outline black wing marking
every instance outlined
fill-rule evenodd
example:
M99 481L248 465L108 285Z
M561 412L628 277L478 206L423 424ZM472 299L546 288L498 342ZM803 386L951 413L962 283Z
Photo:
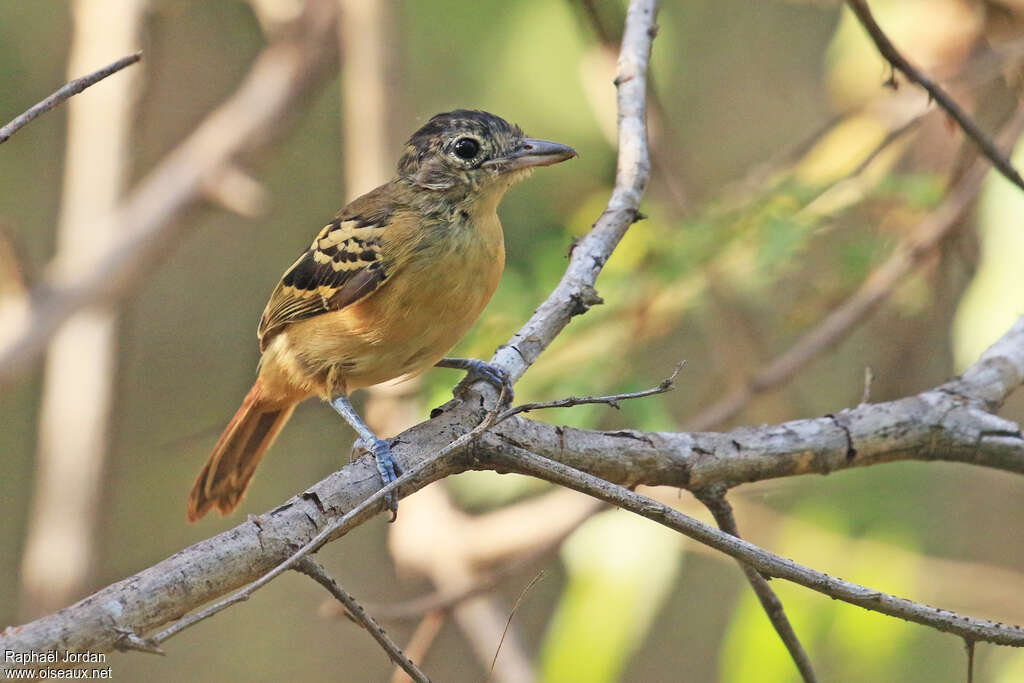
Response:
M381 255L383 228L390 223L391 212L378 213L370 218L359 215L336 219L322 229L311 245L287 271L271 296L263 315L258 332L262 349L274 334L287 324L346 307L375 291L388 277L388 268Z

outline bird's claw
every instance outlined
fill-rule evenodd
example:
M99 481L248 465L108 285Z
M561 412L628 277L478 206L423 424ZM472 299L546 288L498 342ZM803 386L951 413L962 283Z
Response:
M372 440L360 439L356 443L357 448L373 455L375 459L377 469L382 481L382 486L386 486L397 479L401 473L401 469L391 453L390 445L383 439L376 438ZM385 500L392 514L390 522L396 521L397 517L398 501L396 491L392 490L385 495Z
M512 403L514 392L510 376L504 369L481 360L475 359L466 359L466 364L464 368L467 374L460 384L467 386L478 380L486 381L493 386L500 392L504 389L504 404Z

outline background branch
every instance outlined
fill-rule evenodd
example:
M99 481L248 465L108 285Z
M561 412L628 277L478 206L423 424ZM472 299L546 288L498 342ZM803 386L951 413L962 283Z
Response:
M74 79L43 100L30 108L2 127L0 127L0 144L7 141L15 133L40 115L53 109L71 97L82 92L87 88L115 73L139 61L143 53L139 51L119 59L105 67L85 76Z
M957 123L961 128L975 143L983 154L1001 174L1018 187L1024 191L1024 180L1006 157L986 135L967 113L937 84L912 65L895 47L874 19L866 0L847 0L847 4L857 17L883 57L888 61L892 68L899 70L911 81L922 87Z
M204 196L207 181L244 152L264 144L298 101L321 79L333 53L334 3L321 0L311 0L294 27L260 54L239 89L140 182L119 207L92 225L91 230L123 236L97 256L72 268L60 268L23 301L0 301L0 389L30 368L56 330L74 313L88 306L114 302L132 294L135 283L171 252L188 224L172 220Z
M782 353L760 367L740 386L702 410L687 421L686 428L697 431L718 426L739 414L756 395L778 388L797 375L800 370L823 353L837 344L884 303L903 281L956 229L965 213L973 203L987 174L987 165L980 159L972 164L961 179L956 183L943 203L925 219L895 248L889 258L873 270L856 291ZM1000 146L1010 149L1024 130L1024 112L1017 111L999 136Z
M24 618L34 618L57 609L86 593L95 564L97 520L104 514L104 482L118 372L118 334L116 313L105 306L80 311L52 338L46 359L40 408L33 498L22 560L20 611ZM120 227L97 220L118 206L130 176L137 96L141 89L143 69L138 69L68 104L64 172L60 212L57 222L57 253L54 264L73 271L77 264L95 258L122 236L102 230ZM67 72L74 73L110 55L139 48L146 7L142 0L77 1L70 3L75 19ZM101 32L107 38L101 43L93 38Z

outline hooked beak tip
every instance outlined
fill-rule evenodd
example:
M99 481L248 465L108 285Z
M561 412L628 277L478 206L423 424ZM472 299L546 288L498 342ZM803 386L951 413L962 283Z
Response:
M579 155L572 147L558 143L540 139L525 138L517 150L495 162L500 163L504 169L512 170L557 164Z

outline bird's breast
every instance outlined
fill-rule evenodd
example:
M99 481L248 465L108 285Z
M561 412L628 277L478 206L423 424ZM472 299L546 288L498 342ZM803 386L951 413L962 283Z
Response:
M447 231L425 236L428 243L420 242L406 252L402 261L379 289L365 299L338 311L317 316L291 325L282 334L287 337L287 347L310 376L333 378L314 392L326 395L373 385L404 375L418 374L434 365L468 332L496 290L504 267L504 244L501 226L496 213L475 216L468 214L444 227Z
M374 326L381 333L381 345L393 345L398 355L405 354L400 374L422 371L435 363L468 332L486 306L498 286L504 265L504 246L501 227L496 214L451 225L449 234L430 247L414 254L388 285L394 288L391 294L376 301L371 296L364 302Z

